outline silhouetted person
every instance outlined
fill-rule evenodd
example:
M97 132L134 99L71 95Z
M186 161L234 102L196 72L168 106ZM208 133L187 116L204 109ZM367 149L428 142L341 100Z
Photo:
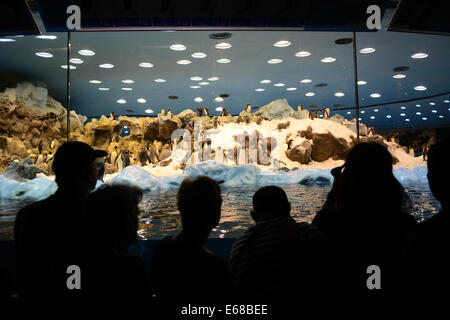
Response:
M392 156L384 146L376 143L362 143L355 146L349 153L345 165L333 169L334 182L324 207L318 212L313 221L328 237L336 247L340 256L342 278L345 283L344 293L349 294L353 297L387 297L396 292L399 278L399 271L406 258L405 250L410 243L415 225L415 218L402 210L406 196L403 188L393 174L392 169ZM375 274L368 267L376 264L380 269L381 289L368 289L367 282L370 275ZM371 284L377 284L374 277Z
M84 234L83 229L83 216L85 212L85 205L89 192L95 187L98 175L97 158L106 156L106 152L92 149L89 145L79 142L68 142L59 147L55 154L52 169L56 176L55 180L58 186L57 191L45 200L39 201L25 207L18 213L15 222L15 238L17 261L18 287L20 298L30 301L45 300L76 296L82 294L81 290L68 290L66 283L68 277L67 268L71 265L78 265L81 269Z
M183 229L177 235L163 239L159 244L154 254L151 271L152 285L159 299L164 303L207 303L222 302L229 292L229 278L225 263L206 248L206 242L211 229L217 225L220 219L222 199L220 188L217 182L205 176L199 176L195 180L188 178L182 182L177 194L177 205L181 215Z
M267 186L258 190L253 197L253 208L251 215L255 222L233 245L230 258L232 282L238 297L249 302L262 303L274 303L298 299L304 302L304 298L313 299L327 295L327 290L333 290L332 284L329 282L334 272L332 263L334 259L334 252L327 240L317 228L307 223L297 223L290 215L291 205L284 190L276 186Z
M89 239L88 258L86 271L87 280L86 287L90 300L103 301L108 304L112 301L130 302L148 302L151 297L147 273L141 259L128 254L128 247L137 242L138 221L140 213L138 205L142 198L142 191L138 188L122 184L105 184L89 195L86 221Z
M419 295L424 298L429 298L433 299L439 296L449 288L450 282L450 278L449 274L450 266L448 254L450 246L450 236L449 232L450 228L450 189L449 185L450 177L449 159L450 153L450 140L446 140L437 143L431 146L428 153L428 180L431 191L442 207L441 211L422 223L418 225L418 232L416 242L416 268L415 272L409 280L416 291L415 297Z

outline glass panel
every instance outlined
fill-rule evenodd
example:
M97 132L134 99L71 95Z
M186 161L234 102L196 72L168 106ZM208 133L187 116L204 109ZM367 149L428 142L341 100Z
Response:
M66 115L66 89L65 85L67 69L61 67L66 65L67 46L67 36L65 33L47 34L39 36L31 35L24 36L20 35L0 38L0 173L0 239L12 239L15 214L18 208L32 201L44 198L56 190L56 185L50 180L46 179L27 181L39 177L45 177L52 174L51 166L53 156L58 146L62 144L66 139L67 120Z

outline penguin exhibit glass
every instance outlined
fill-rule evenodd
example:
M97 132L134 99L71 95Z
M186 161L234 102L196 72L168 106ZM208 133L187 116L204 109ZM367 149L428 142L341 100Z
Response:
M85 142L97 149L106 150L105 173L96 184L123 182L139 186L145 193L141 206L145 212L140 221L139 234L142 239L160 239L181 229L181 219L176 206L176 191L184 178L205 175L220 181L223 199L221 221L209 236L213 238L235 238L253 223L249 213L253 193L262 186L276 184L285 189L292 204L292 214L299 221L310 221L323 204L333 181L330 169L342 165L349 149L359 141L376 141L386 146L394 157L394 174L408 191L410 205L420 221L440 210L427 185L426 151L437 131L450 125L449 61L450 43L449 36L387 31L383 20L382 28L376 32L321 31L179 30L70 32L50 32L40 35L12 35L0 39L0 239L12 239L15 214L25 204L48 197L57 189L51 164L57 148L68 139ZM69 126L66 121L68 107L70 111Z

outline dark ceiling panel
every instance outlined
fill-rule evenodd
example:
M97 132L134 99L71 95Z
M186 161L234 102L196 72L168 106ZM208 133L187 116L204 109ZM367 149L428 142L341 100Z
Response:
M269 0L157 0L153 1L139 0L63 0L59 1L43 0L37 0L38 8L47 30L51 32L67 31L66 26L66 8L70 5L78 5L81 10L81 29L125 29L174 28L269 28L287 28L311 30L354 31L371 31L366 28L366 21L369 16L366 12L367 7L374 4L380 6L382 14L388 1L384 0L344 0L340 1L332 0Z
M450 0L402 0L399 5L392 19L388 29L390 31L412 32L419 33L445 34L450 36L450 21L449 17L450 9Z
M24 0L2 0L0 3L0 36L22 35L29 34L34 34L38 33L38 29L30 12Z

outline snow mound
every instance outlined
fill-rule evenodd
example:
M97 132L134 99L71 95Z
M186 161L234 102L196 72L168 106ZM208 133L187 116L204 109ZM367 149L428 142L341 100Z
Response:
M176 190L186 177L194 178L200 175L204 175L221 182L223 187L239 187L249 185L263 186L268 185L285 185L300 184L306 187L316 185L327 187L331 187L333 180L330 169L308 168L288 171L278 170L266 171L252 165L230 166L211 160L188 167L184 173L170 176L155 176L139 166L132 166L125 168L120 174L105 183L117 182L134 185L140 188L145 192L156 192L169 189ZM24 182L15 181L0 175L0 200L36 201L43 199L54 193L57 188L56 184L53 180L41 177ZM410 169L401 167L394 168L394 174L401 184L408 187L416 187L428 189L427 170L425 166ZM104 183L98 182L97 187Z

